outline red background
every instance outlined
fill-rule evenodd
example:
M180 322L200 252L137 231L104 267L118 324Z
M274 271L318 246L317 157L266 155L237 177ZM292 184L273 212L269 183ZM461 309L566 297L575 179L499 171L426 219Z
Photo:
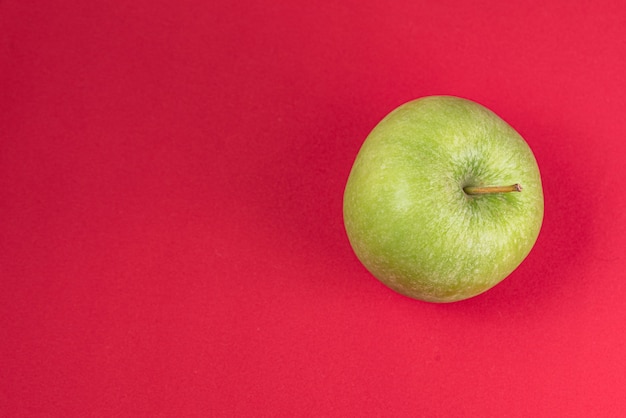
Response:
M626 8L620 0L570 1L288 1L0 1L0 417L137 416L472 416L626 416L626 291L624 161L626 130ZM406 101L429 94L453 94L476 100L497 112L525 137L536 154L544 181L546 215L542 232L532 254L507 280L482 296L454 304L439 305L415 301L393 293L368 274L352 253L342 225L342 191L354 158L365 136L384 115Z

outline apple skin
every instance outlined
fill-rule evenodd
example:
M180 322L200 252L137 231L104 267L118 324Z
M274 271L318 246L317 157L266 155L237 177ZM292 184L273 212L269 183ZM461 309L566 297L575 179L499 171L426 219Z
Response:
M495 286L519 266L534 246L541 228L544 210L543 190L537 162L527 143L514 129L490 110L472 101L452 96L428 96L404 104L387 115L371 132L360 149L349 176L344 193L343 213L346 232L356 256L375 277L392 289L411 298L432 302L453 302L473 297ZM469 195L463 190L467 186L507 186L519 183L524 189L520 192Z

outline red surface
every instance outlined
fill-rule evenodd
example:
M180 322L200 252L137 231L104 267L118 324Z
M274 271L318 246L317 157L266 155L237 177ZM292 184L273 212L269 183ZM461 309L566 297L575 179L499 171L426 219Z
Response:
M457 1L244 2L196 1L4 1L0 1L0 404L1 417L140 416L278 416L613 417L626 415L626 258L626 196L623 191L626 126L626 6L620 1L549 2ZM342 192L354 157L371 128L396 105L429 94L452 94L470 98L491 108L519 130L534 150L545 181L546 217L538 243L525 263L498 287L474 299L449 305L426 304L396 295L370 276L354 257L342 226Z

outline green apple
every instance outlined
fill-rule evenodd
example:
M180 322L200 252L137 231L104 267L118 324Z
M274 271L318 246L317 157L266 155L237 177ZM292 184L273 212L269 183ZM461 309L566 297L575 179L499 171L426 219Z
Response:
M530 252L539 234L543 218L543 191L537 162L529 146L514 129L490 110L472 101L452 96L429 96L412 101L395 109L376 126L362 145L350 173L344 193L343 212L346 231L355 255L373 275L390 288L409 297L430 302L451 302L473 297L493 287L517 268Z

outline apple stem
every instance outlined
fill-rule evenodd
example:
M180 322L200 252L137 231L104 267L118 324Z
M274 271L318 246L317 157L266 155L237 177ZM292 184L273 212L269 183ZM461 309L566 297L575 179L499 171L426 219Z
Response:
M466 194L471 195L496 194L494 193L522 192L522 188L520 184L514 184L509 186L483 186L485 187L477 186L468 186L463 189Z

